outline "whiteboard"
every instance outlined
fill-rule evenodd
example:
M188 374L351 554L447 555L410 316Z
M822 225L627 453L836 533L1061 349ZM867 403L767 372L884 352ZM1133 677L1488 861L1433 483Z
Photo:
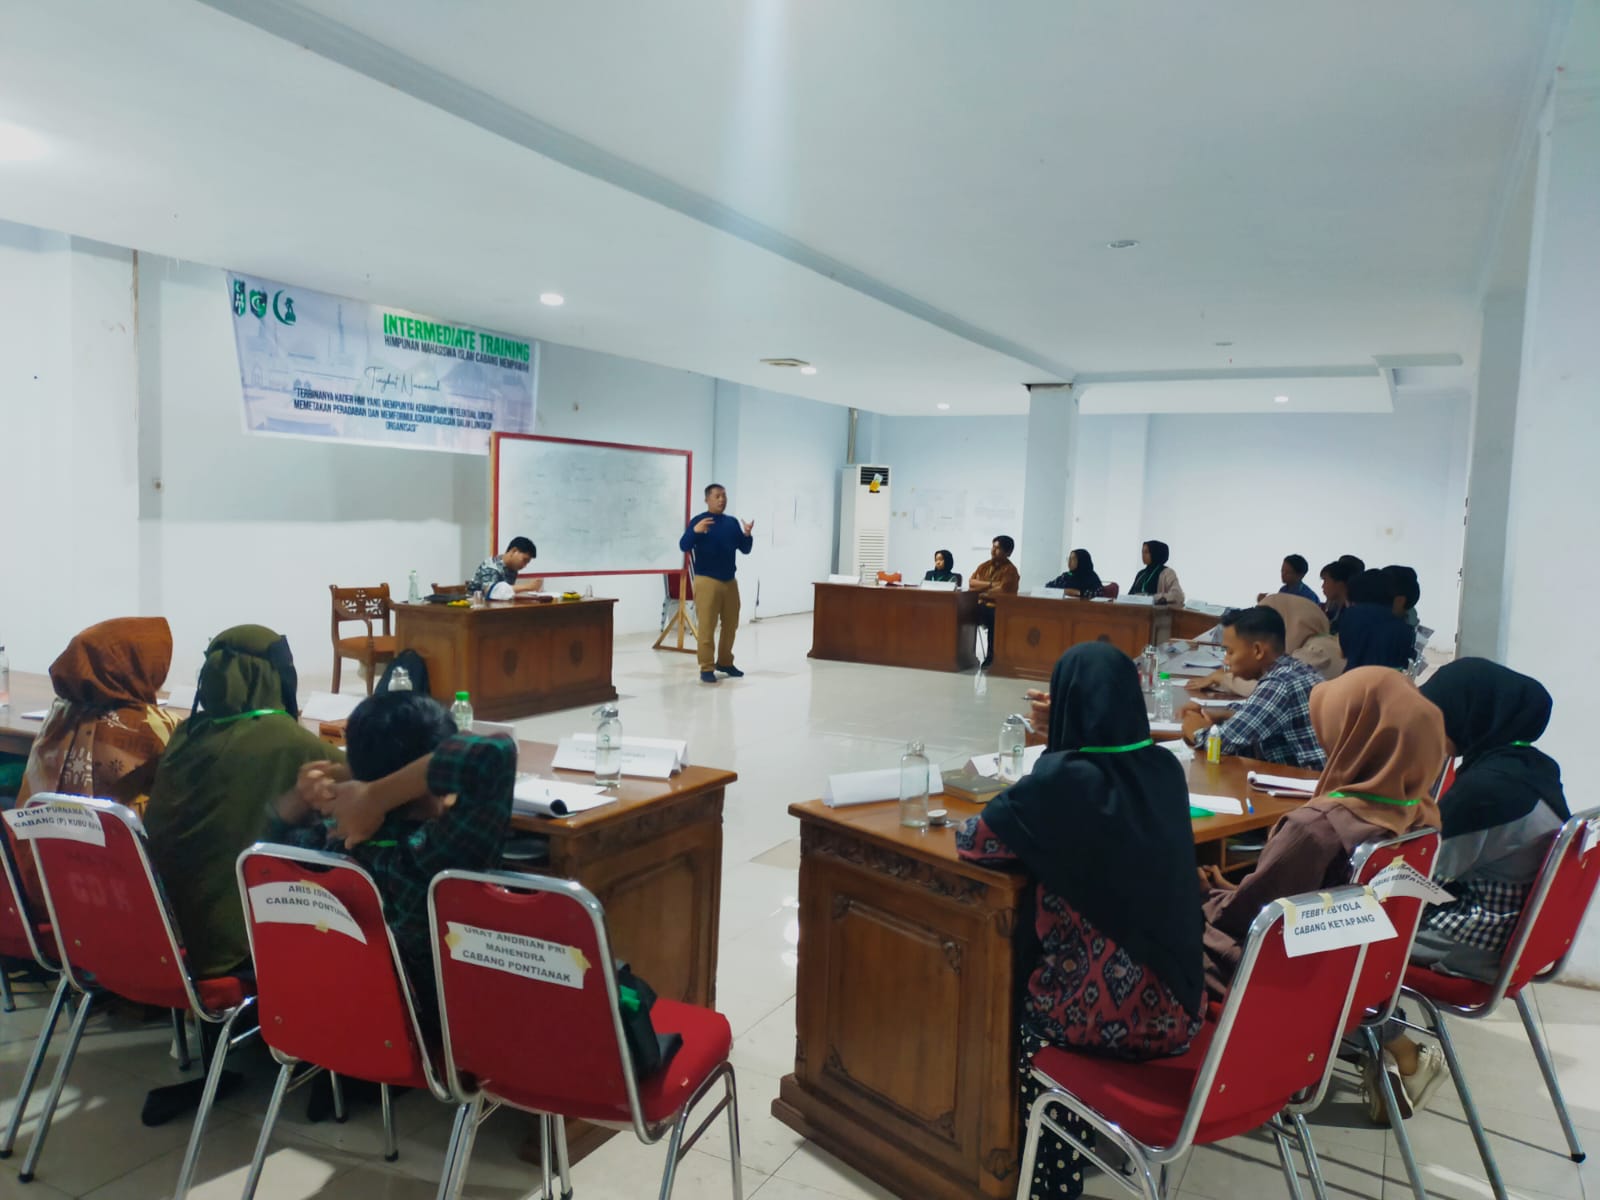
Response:
M498 433L491 442L494 552L499 553L513 536L528 536L539 552L525 573L543 576L674 572L684 569L684 555L677 544L687 526L691 456L690 451Z

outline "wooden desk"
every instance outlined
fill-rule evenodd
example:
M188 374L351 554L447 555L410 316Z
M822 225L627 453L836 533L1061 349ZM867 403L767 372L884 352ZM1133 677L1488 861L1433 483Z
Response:
M598 598L573 602L542 604L526 601L493 602L479 608L426 604L394 604L397 645L417 651L427 666L432 696L449 706L458 690L469 692L476 717L499 720L601 702L618 696L612 680L614 598Z
M1184 640L1193 639L1218 624L1216 615L1169 606L1012 595L997 595L992 675L1047 680L1061 654L1074 645L1099 640L1106 641L1135 658L1148 646L1174 638Z
M946 671L964 671L978 666L975 644L977 613L976 594L963 591L924 590L914 587L874 587L816 582L815 586L812 658Z
M980 867L958 859L952 827L921 832L900 828L894 802L833 809L812 800L789 808L801 823L800 920L795 1071L784 1078L771 1110L777 1118L906 1200L997 1200L1015 1195L1019 1142L1015 988L1019 985L1014 938L1030 884L1025 875ZM1250 792L1256 813L1193 821L1196 842L1202 845L1270 825L1296 804ZM1247 771L1268 765L1233 758L1213 767L1199 760L1188 769L1191 791L1245 797ZM946 796L942 802L958 822L981 811L980 805ZM1273 765L1278 774L1313 774Z

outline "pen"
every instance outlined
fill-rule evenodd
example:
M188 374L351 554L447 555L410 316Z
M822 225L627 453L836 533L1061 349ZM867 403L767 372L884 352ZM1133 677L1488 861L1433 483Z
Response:
M1244 801L1247 812L1251 815L1254 815L1255 811L1252 800L1247 796Z

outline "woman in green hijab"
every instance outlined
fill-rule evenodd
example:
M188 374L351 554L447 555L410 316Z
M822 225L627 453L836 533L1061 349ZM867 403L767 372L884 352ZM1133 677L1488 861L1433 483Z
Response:
M249 950L235 873L235 857L264 834L272 801L295 786L300 766L311 761L343 761L343 754L298 724L297 677L286 638L260 625L241 625L219 634L209 645L199 677L194 712L174 734L159 765L144 818L153 861L174 910L193 972L200 978L227 975L247 962Z

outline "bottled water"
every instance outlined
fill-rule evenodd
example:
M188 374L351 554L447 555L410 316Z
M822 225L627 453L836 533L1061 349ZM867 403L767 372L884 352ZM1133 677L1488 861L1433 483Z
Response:
M899 816L901 826L926 830L929 822L929 763L922 741L912 741L907 747L900 761L900 783Z
M451 710L451 715L459 732L469 732L474 719L474 715L470 700L469 693L465 691L457 691Z
M597 719L595 749L595 781L607 787L619 785L621 780L622 748L623 731L618 709L615 704L605 704L593 712Z
M415 569L409 572L408 602L414 604L420 603L421 599L418 577L418 573Z
M1004 721L1000 730L998 742L998 757L999 777L1009 784L1021 778L1024 772L1024 759L1026 746L1027 722L1021 714L1010 714Z
M402 666L396 665L390 674L388 686L388 692L409 692L413 690L413 683L407 670Z
M1156 683L1159 665L1159 657L1155 645L1147 645L1140 658L1140 675L1141 687L1147 694L1153 691Z
M1174 714L1174 706L1169 673L1161 672L1158 680L1156 696L1156 720L1162 722L1172 722Z

